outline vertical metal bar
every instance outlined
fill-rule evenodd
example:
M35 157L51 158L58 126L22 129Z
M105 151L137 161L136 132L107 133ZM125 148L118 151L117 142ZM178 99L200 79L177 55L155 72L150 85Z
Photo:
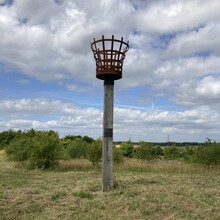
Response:
M106 59L105 46L105 42L104 35L102 35L102 39L103 51L104 67L106 67Z
M123 42L123 37L121 37L120 47L119 48L117 62L117 66L119 71L121 71L120 66L121 66L119 60L120 60L120 56Z
M113 56L114 42L114 35L112 35L111 46L111 68L112 68L114 64L113 61Z
M123 42L123 36L121 39L120 48L119 46L119 50L118 53L119 51L118 56L118 60L119 60L122 46Z

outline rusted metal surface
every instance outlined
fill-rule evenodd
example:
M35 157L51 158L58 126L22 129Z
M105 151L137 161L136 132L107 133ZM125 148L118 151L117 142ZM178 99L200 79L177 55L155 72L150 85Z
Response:
M96 60L96 76L98 79L105 80L117 80L122 78L122 72L123 62L125 58L126 52L128 51L129 47L129 42L124 42L122 36L121 40L115 39L113 34L111 39L105 39L103 34L102 39L96 40L94 37L94 41L91 44L91 48L93 52L95 60Z

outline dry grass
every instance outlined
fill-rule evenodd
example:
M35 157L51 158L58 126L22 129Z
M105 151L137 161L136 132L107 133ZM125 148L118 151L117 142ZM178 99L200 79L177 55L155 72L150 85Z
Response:
M37 219L41 220L54 219L80 219L156 219L160 220L193 219L215 220L220 219L219 206L220 208L220 173L219 169L212 170L201 167L194 168L187 164L185 165L179 162L168 162L158 161L150 163L133 160L127 160L124 165L119 165L115 167L114 180L116 188L112 192L104 193L101 192L101 171L100 166L95 168L87 161L79 160L68 162L62 161L56 171L29 170L22 168L18 169L16 164L6 161L4 154L0 151L0 219L4 220L15 219Z
M162 172L171 172L171 173L175 172L197 173L218 172L219 168L220 167L214 167L207 169L208 168L197 164L187 163L183 161L173 160L162 160L146 161L134 159L128 159L124 161L124 164L114 167L119 170L136 171L142 171L147 172L145 171Z
M75 160L59 161L59 163L57 167L58 170L63 171L68 171L68 170L72 171L74 170L79 171L83 171L94 170L94 167L91 162L85 159L73 159ZM95 167L98 169L101 169L101 164L99 164Z

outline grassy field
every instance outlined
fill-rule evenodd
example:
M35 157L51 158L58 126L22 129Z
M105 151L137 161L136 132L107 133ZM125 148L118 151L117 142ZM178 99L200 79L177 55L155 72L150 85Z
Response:
M216 168L214 169L209 169L199 166L192 165L177 161L166 161L146 162L134 160L128 160L122 165L115 166L114 177L114 190L107 193L102 193L101 188L101 166L93 168L87 160L61 161L56 171L28 170L17 164L12 162L8 162L2 150L0 153L0 219L4 220L15 219L40 219L44 220L51 219L60 219L64 220L69 219L132 219L164 219L168 220L181 219L197 219L214 220L220 219L220 170Z

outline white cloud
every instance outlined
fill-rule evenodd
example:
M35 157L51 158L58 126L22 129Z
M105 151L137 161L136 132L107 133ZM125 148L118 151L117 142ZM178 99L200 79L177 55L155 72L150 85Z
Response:
M87 88L79 87L78 85L74 84L67 84L66 87L67 89L73 92L81 92L79 93L84 92L88 92L88 89Z
M0 110L1 116L8 117L15 117L28 116L38 114L36 115L45 114L51 114L55 112L59 109L62 104L60 101L52 101L45 99L21 99L17 100L1 100L0 103Z
M218 56L220 55L220 47L216 47L216 45L220 45L220 40L218 36L220 35L220 24L211 22L197 30L193 30L189 32L184 32L180 34L173 39L170 43L165 54L165 56L173 57L180 56L192 56L198 54L207 53L207 55L212 54Z
M131 137L136 140L140 140L142 138L145 140L153 140L158 135L157 141L167 141L163 139L168 134L172 137L173 141L178 139L184 141L188 140L195 141L203 141L206 137L220 132L220 116L218 111L207 109L194 109L181 112L176 111L172 112L164 111L156 111L152 110L148 111L133 110L128 108L115 108L114 117L114 134L116 140L125 140ZM8 116L4 117L0 121L0 125L1 129L8 129L12 128L17 129L28 129L32 128L37 129L44 129L48 130L52 129L58 131L61 135L68 134L73 134L90 135L93 137L100 137L102 133L102 113L100 110L93 108L81 108L68 103L64 103L54 100L55 101L32 99L34 100L18 100L12 103L1 102L1 109L5 110L0 114L13 114L17 111L17 115L16 119L12 119ZM51 115L51 120L44 117L44 114L48 114L48 110ZM26 112L25 118L21 112ZM29 103L31 107L27 107Z
M218 101L218 95L214 94L210 89L218 86L220 67L220 61L219 57L212 56L208 57L195 57L174 59L164 62L159 68L155 70L154 74L152 74L153 78L152 80L153 84L152 86L157 93L161 92L164 94L169 95L171 100L176 102L179 105L191 106L202 105L213 106L213 104L216 109L216 101ZM198 88L201 86L208 86L209 89L206 89L206 94L210 97L205 99L201 99L201 90ZM214 80L204 80L212 78ZM206 78L208 74L209 78Z
M146 4L147 7L140 10L137 15L137 21L138 29L145 32L153 31L161 33L177 32L181 31L188 30L204 25L207 21L214 20L219 20L220 17L219 12L219 1L217 0L208 1L202 0L182 0L180 1L166 0L164 1L152 1L150 5Z
M174 101L178 104L180 104L188 106L209 105L214 107L215 108L220 108L220 78L218 77L207 76L200 80L193 83L185 83L181 85L180 84L179 90L176 97L174 97Z
M124 62L123 71L123 79L116 83L120 89L145 87L150 91L144 96L153 96L149 100L159 96L163 96L178 105L195 108L207 106L209 112L198 110L198 121L187 122L190 118L187 112L174 113L165 111L159 112L137 111L129 109L116 109L116 131L124 135L128 136L127 132L132 134L132 123L141 128L134 131L140 135L148 133L156 135L158 129L162 133L183 131L185 127L197 134L203 132L197 125L203 114L209 118L212 111L220 109L219 100L220 46L219 36L220 32L220 15L219 10L220 4L219 0L206 1L202 0L163 0L154 1L126 0L120 1L116 0L100 1L92 0L86 1L78 0L74 1L70 0L62 1L59 4L52 0L45 1L15 0L12 5L10 1L0 1L0 71L8 73L15 72L24 74L28 77L26 81L16 80L20 83L26 83L33 78L43 81L52 81L62 84L64 88L73 92L91 92L86 88L81 86L82 82L94 88L99 85L95 77L95 64L90 47L90 43L94 36L97 40L103 34L107 36L115 35L130 40L130 49ZM56 127L63 130L79 126L89 129L88 120L93 124L96 130L100 127L102 114L99 110L90 108L83 109L62 101L41 99L24 99L18 100L0 100L0 117L8 127L24 124L31 127L44 128ZM71 80L81 83L71 84ZM39 115L45 115L40 121ZM45 120L46 115L50 115L49 119ZM0 87L1 95L4 91ZM188 112L192 114L192 108ZM155 126L147 126L151 124Z
M18 0L20 1L15 1L15 3L13 6L14 10L15 10L17 15L19 19L28 19L33 24L45 23L49 19L51 14L53 14L53 13L55 6L59 7L51 0L47 1L46 2L42 0L34 1L33 2L26 0Z

